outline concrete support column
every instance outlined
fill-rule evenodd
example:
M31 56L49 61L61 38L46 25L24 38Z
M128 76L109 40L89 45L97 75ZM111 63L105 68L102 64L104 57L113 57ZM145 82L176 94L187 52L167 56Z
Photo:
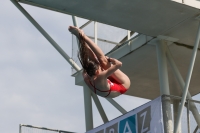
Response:
M160 91L161 95L166 94L166 95L170 95L169 87L168 74L167 66L166 51L166 45L164 40L158 40L156 47L157 49L157 53L158 69L159 73ZM171 133L173 132L172 125L172 116L171 107L170 98L164 96L162 99L163 118L164 125L164 129L165 133Z

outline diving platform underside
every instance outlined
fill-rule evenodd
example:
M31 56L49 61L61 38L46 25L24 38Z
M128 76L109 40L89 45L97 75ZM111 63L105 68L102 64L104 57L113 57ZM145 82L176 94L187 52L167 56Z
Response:
M160 96L160 92L158 66L156 50L156 45L147 44L119 59L123 62L123 65L121 69L123 72L127 74L131 81L131 88L128 90L126 94L138 97L150 99L154 99L159 96ZM172 43L172 44L168 46L170 50L176 64L182 76L184 81L185 81L187 75L188 69L190 62L192 53L192 49ZM193 96L199 93L200 93L200 84L199 80L200 74L200 52L198 52L197 56L197 60L195 64L191 81L189 89L190 94ZM182 89L174 75L174 74L168 62L168 74L170 93L172 95L181 96L182 92Z
M197 18L200 14L200 10L196 8L185 5L168 0L128 0L124 1L120 0L99 0L101 1L88 0L18 0L20 2L44 8L76 16L95 21L114 26L133 31L153 37L156 37L162 35L177 39L176 43L172 43L169 47L174 58L176 64L185 81L192 53L192 47L194 44L199 22ZM146 44L141 47L119 58L123 63L121 70L129 76L131 80L131 87L126 94L142 98L153 99L160 96L158 67L156 51L156 45ZM199 63L200 55L198 51L197 57L197 61L195 64L189 91L192 96L198 94L200 91L200 84L199 80L200 74L200 61ZM171 95L181 95L182 90L175 77L169 65L168 66L169 82Z
M198 24L198 20L194 19L200 15L199 9L178 3L168 0L128 0L124 1L120 0L102 0L98 1L90 0L45 0L18 0L20 2L40 7L60 12L76 16L95 21L114 26L133 31L150 36L155 37L159 35L163 35L168 36L179 39L178 42L189 45L193 45L195 38Z
M116 50L112 52L108 53L108 56L118 58L123 64L120 69L130 78L131 82L131 88L124 94L128 95L143 98L150 99L154 99L160 95L159 75L158 71L157 50L153 40L157 38L149 38L146 40L144 35L140 35L134 39L134 40L130 45L126 44L120 47ZM192 48L187 46L174 43L170 43L168 46L171 53L174 61L184 81L186 80L188 70L191 58L192 52ZM199 80L200 74L200 50L198 50L196 60L197 60L194 66L193 73L189 89L191 96L193 96L200 93L200 88L199 90L200 84ZM181 86L176 78L168 61L168 74L170 94L172 95L181 96L182 94L182 90ZM75 78L75 84L83 86L83 82L82 72L79 71L73 75ZM133 46L136 44L138 46Z

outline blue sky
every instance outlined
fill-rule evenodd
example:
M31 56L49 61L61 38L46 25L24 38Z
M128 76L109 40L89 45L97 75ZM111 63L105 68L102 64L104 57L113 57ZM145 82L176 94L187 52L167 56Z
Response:
M12 3L8 0L1 2L0 15L0 54L1 52L0 61L0 133L14 133L18 132L20 123L25 124L50 128L71 131L80 133L85 131L84 115L83 92L82 87L76 86L73 77L71 77L71 67L67 62L35 28ZM72 37L68 30L68 26L72 24L71 16L22 4L22 5L62 48L67 54L71 56L72 42ZM121 96L114 99L119 103L128 111L148 101L148 100L127 96ZM103 98L100 99L109 119L110 120L122 114L117 110ZM94 122L95 127L103 123L95 106L93 106ZM79 18L79 24L81 25L85 21ZM195 97L198 101L199 96Z

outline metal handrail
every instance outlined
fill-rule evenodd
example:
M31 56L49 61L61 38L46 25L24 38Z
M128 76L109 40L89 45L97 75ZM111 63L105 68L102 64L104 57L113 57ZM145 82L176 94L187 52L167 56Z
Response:
M23 126L26 127L34 128L44 130L53 131L61 133L61 132L64 133L74 133L76 132L63 131L64 130L52 129L44 127L41 127L29 125L20 124L20 133L22 133L21 127Z
M176 99L181 99L183 97L171 95L164 95L166 94L162 95L163 96L170 97ZM195 100L186 98L187 101L195 102L196 103L200 103L200 101Z

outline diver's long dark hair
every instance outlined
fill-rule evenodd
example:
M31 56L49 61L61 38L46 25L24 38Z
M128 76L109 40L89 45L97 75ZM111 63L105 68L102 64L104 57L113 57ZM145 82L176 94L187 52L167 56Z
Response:
M90 60L89 57L87 47L86 45L88 44L86 43L84 37L80 34L79 35L79 49L78 58L84 70L90 77L94 76L96 71L99 67L99 64L94 61Z

